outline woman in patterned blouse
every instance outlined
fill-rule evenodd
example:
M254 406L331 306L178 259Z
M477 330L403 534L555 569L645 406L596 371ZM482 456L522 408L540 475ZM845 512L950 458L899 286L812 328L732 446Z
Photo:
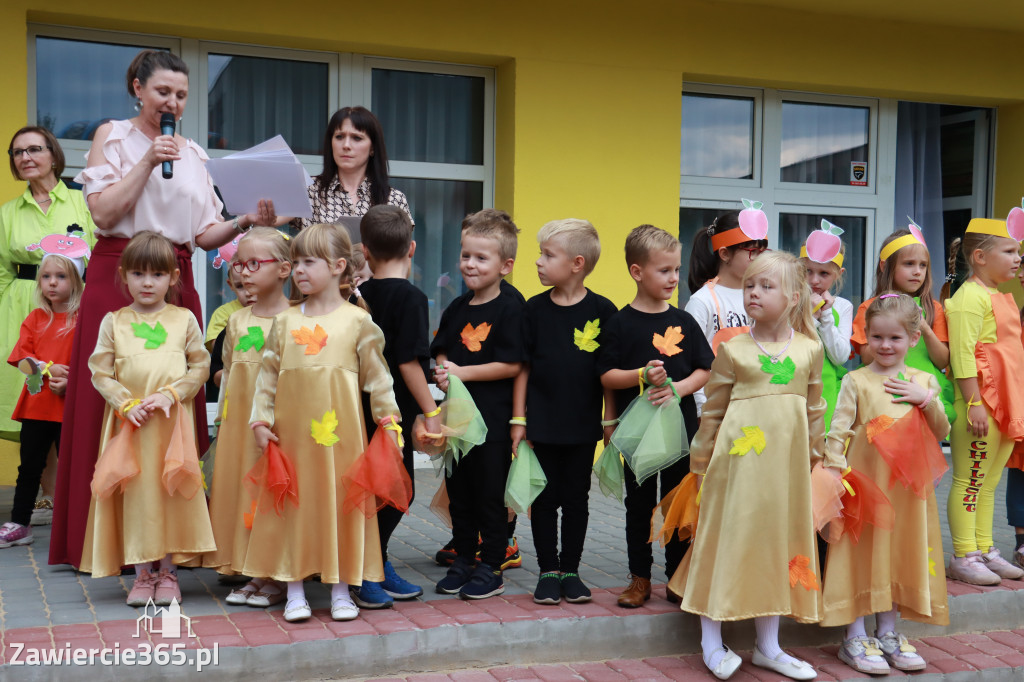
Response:
M402 192L390 186L386 148L381 124L374 114L364 107L343 107L331 117L327 127L323 147L323 170L308 189L312 210L312 219L301 219L301 227L319 223L336 223L341 217L362 217L372 205L389 204L401 208L411 215L407 199Z

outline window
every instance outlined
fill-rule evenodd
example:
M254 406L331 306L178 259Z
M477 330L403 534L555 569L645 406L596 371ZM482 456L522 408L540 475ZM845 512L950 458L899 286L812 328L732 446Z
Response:
M784 182L794 182L839 185L868 185L869 108L788 101L782 101L782 125L780 179Z
M376 58L353 54L318 52L37 25L29 25L29 119L50 127L61 139L67 158L66 176L73 177L83 166L92 132L105 120L135 116L134 103L125 90L124 73L132 58L143 48L167 49L181 56L190 68L190 98L179 129L184 136L203 141L212 157L249 147L277 134L282 134L311 176L321 172L323 130L331 114L342 106L367 105L382 121L389 153L392 184L407 195L416 225L417 248L411 279L427 293L434 328L444 307L464 289L458 270L460 225L465 214L493 204L494 71L488 68ZM227 286L227 271L214 252L197 251L193 260L198 290L204 293L205 316L235 296Z
M758 108L758 101L753 97L742 97L706 94L684 94L682 98L682 122L681 175L686 176L737 179L753 179L755 171L755 118Z

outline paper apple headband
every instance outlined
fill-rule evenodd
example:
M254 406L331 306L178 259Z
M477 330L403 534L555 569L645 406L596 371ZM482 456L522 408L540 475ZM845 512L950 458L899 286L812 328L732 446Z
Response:
M44 236L38 243L30 244L25 247L27 251L43 250L44 258L49 255L55 255L63 257L71 261L81 276L84 272L85 267L84 260L91 256L91 250L88 243L84 238L84 232L77 223L67 226L65 234L55 233Z
M762 210L763 203L759 201L753 201L743 198L742 201L744 208L739 214L738 218L739 226L712 235L711 240L712 247L714 251L746 242L766 239L768 231L768 222L766 214Z
M992 219L972 218L965 232L986 234L1013 239L1018 242L1024 241L1024 209L1015 206L1010 212L1005 221Z
M844 230L822 218L820 229L814 231L808 236L805 245L801 246L800 256L815 262L823 264L831 262L842 268L844 257L842 253L842 243L840 236Z
M909 223L908 227L910 234L899 237L893 240L883 247L878 258L881 262L885 262L894 254L901 249L908 246L917 245L923 246L927 250L923 234L920 228L913 219L908 216Z

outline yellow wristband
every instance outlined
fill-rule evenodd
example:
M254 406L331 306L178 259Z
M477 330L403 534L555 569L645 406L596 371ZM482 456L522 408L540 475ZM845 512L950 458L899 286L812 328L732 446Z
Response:
M511 425L527 426L527 422L525 417L513 417L509 422L510 426Z
M130 411L135 407L143 402L139 399L130 400L124 402L121 408L121 411L124 416L127 416Z
M972 402L976 395L972 394L971 398L965 402L968 407L979 406L983 405L982 401L979 398L976 402Z
M404 448L404 440L402 436L402 429L394 415L383 418L380 422L381 427L387 430L395 431L397 438L397 444L399 448Z
M429 412L424 414L424 417L431 418L437 416L442 412L442 409L439 405L437 408Z

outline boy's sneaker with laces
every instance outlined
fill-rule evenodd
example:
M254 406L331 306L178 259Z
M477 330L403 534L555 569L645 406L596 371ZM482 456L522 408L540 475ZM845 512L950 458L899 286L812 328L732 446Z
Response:
M558 572L547 572L541 574L534 592L533 601L538 604L549 605L553 605L557 604L561 601L562 593L560 581Z
M454 540L450 540L443 548L436 552L434 559L435 563L440 566L451 566L457 556L457 554L454 548Z
M1016 565L1005 560L1001 555L998 549L991 547L989 552L982 555L985 567L1003 579L1018 580L1024 578L1024 569Z
M360 608L369 609L378 609L391 608L393 605L393 599L382 587L382 583L372 582L364 580L360 587L350 586L350 592L353 600Z
M403 600L412 599L422 595L423 591L421 587L406 580L397 574L390 561L385 561L384 567L385 580L380 584L385 593L394 599Z
M50 496L43 496L36 502L31 516L30 525L35 526L48 525L52 523L53 511L53 498Z
M517 539L513 536L511 544L507 545L505 558L501 565L501 570L503 571L512 568L522 567L522 559L518 544Z
M462 588L459 593L460 597L464 599L483 599L502 594L505 590L502 578L501 568L495 569L483 562L479 562L473 571L468 582Z
M585 585L577 573L573 572L568 572L561 575L561 592L566 601L570 603L583 603L591 601L592 597L591 591Z
M457 556L445 575L436 585L436 592L443 594L458 594L469 581L473 569L466 560Z
M13 546L33 544L34 540L33 534L30 526L25 526L12 522L8 522L0 526L0 548L8 548Z

